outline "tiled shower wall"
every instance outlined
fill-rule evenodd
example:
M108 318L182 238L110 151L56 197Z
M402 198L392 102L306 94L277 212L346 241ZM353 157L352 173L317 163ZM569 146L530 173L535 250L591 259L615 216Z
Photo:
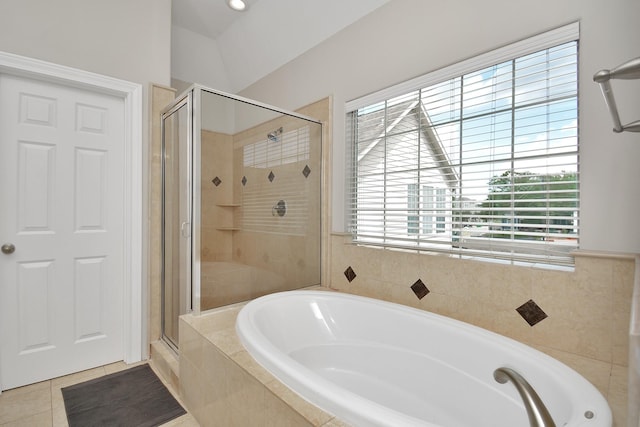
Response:
M232 253L233 233L231 230L235 224L234 218L237 212L235 205L233 178L233 137L230 135L203 130L201 134L201 252L201 261L205 262L218 261L232 261Z
M287 265L288 271L293 271L292 275L302 277L301 282L318 282L304 277L301 272L310 261L302 261L301 238L272 235L255 240L255 233L241 233L229 230L221 231L216 228L234 228L238 207L217 205L233 205L239 202L236 198L242 176L240 170L227 180L233 154L224 147L220 156L219 145L224 144L231 150L234 145L227 145L229 138L248 139L252 133L263 136L278 126L287 124L266 123L261 127L233 136L203 131L203 154L207 159L203 164L202 182L203 190L203 232L206 236L202 255L204 261L236 261L259 266L270 261L285 260L289 263L273 262L273 264ZM161 338L161 211L161 150L160 111L175 98L175 90L158 85L151 85L150 92L152 113L150 154L149 159L149 225L148 244L149 260L148 264L149 278L149 315L148 330L150 343ZM326 98L301 109L297 112L321 121L325 124L322 129L325 145L331 132L329 122L331 99ZM329 182L325 172L312 168L308 177L310 182L324 178L323 189L323 212L329 212L326 206ZM329 149L312 153L311 156L323 156L323 166L328 165ZM314 253L312 271L321 268L320 257ZM309 206L309 211L320 217L320 207L315 204ZM329 218L325 215L318 219L323 222L323 230L329 229ZM215 170L221 171L219 190L212 181L218 175ZM253 249L244 252L234 241L234 236L239 237L239 244ZM323 238L323 250L328 254L325 234ZM281 253L287 247L288 256ZM309 221L317 221L316 216Z
M321 208L318 195L322 173L321 162L320 127L299 119L283 116L233 135L202 131L202 147L201 210L202 216L201 261L210 265L202 267L202 303L211 305L203 309L253 298L266 293L320 284L320 232ZM258 151L256 147L278 148L287 137L291 141L302 141L299 153L282 153L280 157L270 157L268 162L247 160L247 149ZM238 269L232 275L250 278L235 286L225 279L225 286L215 285L220 269L227 271ZM287 203L287 212L283 217L274 213L274 208L281 199ZM268 133L281 127L282 133L278 142L266 141ZM328 115L328 99L311 108L324 109L324 116Z
M352 245L350 235L334 234L331 238L331 272L330 287L339 291L377 298L407 305L455 318L504 335L538 348L574 368L594 384L610 402L617 426L626 426L626 409L629 323L636 261L634 256L621 254L578 253L574 272L512 266L481 261L457 259L442 255L431 255Z
M321 171L321 138L319 126L311 126L307 123L284 117L234 135L234 168L237 194L242 194L243 208L243 230L234 234L234 261L276 273L282 278L282 289L298 288L320 283L320 258L319 245L321 237L319 224L321 212L319 198ZM308 155L301 156L300 160L288 163L276 161L274 165L246 165L244 159L244 148L264 139L267 133L281 126L284 133L308 130ZM272 209L281 199L287 204L287 213L281 217L273 213ZM246 205L258 203L260 207L264 203L264 215L261 208L251 214Z

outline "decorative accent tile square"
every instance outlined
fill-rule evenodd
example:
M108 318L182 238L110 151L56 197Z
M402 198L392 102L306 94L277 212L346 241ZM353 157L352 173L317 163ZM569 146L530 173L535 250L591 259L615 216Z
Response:
M426 296L430 291L427 287L422 281L423 280L419 279L410 287L416 296L420 300Z
M355 279L357 275L356 274L350 265L344 272L344 274L348 281L351 282Z
M516 310L531 327L548 317L546 313L532 300L530 300L525 303L516 309Z

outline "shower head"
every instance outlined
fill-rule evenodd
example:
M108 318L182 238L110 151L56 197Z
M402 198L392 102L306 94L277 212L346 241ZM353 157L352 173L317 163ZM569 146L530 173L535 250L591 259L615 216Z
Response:
M267 135L268 140L272 142L279 142L279 137L282 133L284 128L280 127Z

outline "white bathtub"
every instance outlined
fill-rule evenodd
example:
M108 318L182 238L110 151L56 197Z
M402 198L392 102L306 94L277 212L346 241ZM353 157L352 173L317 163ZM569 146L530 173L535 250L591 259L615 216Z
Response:
M248 303L240 312L236 324L236 330L245 348L260 364L291 389L316 406L355 426L528 427L529 423L523 401L512 383L500 384L493 379L494 369L501 367L512 368L525 378L541 398L557 426L611 427L612 419L608 404L594 386L570 368L545 354L513 340L456 320L400 305L373 299L326 291L292 291L268 295Z

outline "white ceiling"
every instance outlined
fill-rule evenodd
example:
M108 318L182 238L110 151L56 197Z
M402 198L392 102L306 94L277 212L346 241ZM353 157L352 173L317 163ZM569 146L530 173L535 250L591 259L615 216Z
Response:
M247 11L241 12L237 12L228 7L225 0L172 0L172 25L178 26L196 33L216 40L227 28L244 15L250 13L254 5L260 0L244 0L248 7Z
M235 12L227 6L226 0L172 0L172 25L209 38L217 51L230 84L234 91L240 91L328 38L390 0L244 0L249 5L245 12Z

